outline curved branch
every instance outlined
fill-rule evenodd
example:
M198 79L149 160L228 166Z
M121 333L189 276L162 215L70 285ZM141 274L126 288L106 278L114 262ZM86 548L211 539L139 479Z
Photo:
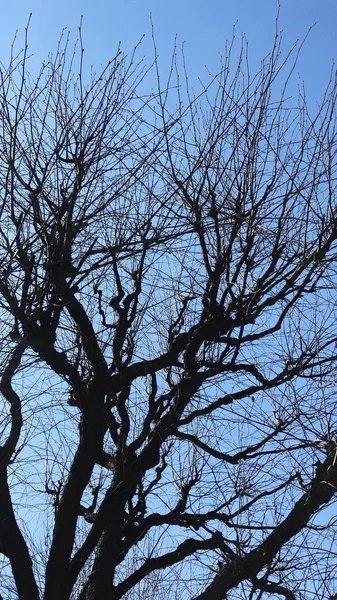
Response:
M309 489L297 502L286 518L278 525L260 545L245 556L225 565L204 591L192 600L223 600L228 592L245 580L254 578L264 566L270 563L287 542L305 528L312 517L321 507L329 502L337 492L337 466L336 462L337 444L333 443L328 449L327 458L317 471L316 476L312 481Z

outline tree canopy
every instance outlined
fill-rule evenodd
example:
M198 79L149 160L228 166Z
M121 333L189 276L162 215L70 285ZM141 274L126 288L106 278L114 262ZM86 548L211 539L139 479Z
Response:
M0 71L0 292L1 330L0 513L1 593L4 600L109 600L171 597L181 600L265 599L283 596L287 600L336 598L335 503L337 486L336 333L337 206L336 201L336 80L334 70L316 114L308 108L304 87L292 84L299 47L282 53L280 32L257 73L249 70L248 45L229 42L219 71L193 91L184 63L175 50L167 80L161 78L156 49L152 72L157 88L144 93L149 74L135 52L130 58L120 51L98 74L85 68L81 35L74 53L65 37L36 75L30 75L28 43Z

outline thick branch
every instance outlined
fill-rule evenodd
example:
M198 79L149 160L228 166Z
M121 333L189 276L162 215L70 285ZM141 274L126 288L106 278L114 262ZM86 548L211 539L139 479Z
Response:
M223 600L226 596L227 592L239 585L242 581L256 577L261 569L272 561L276 555L285 545L288 541L304 529L316 511L331 500L337 491L337 468L336 459L337 445L333 444L324 463L320 467L307 492L298 500L289 514L258 547L245 556L224 566L204 592L194 598L194 600Z
M185 540L174 550L156 558L146 559L143 565L120 584L113 588L111 596L114 600L118 600L140 581L150 573L156 570L166 568L182 561L189 556L200 550L213 550L223 546L222 536L216 534L209 539L203 540L194 539L190 538Z

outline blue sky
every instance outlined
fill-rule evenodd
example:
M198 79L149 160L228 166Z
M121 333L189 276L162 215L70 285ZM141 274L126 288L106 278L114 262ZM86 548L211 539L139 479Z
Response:
M164 63L169 58L175 34L180 42L186 42L185 47L189 70L192 79L203 73L205 64L214 72L226 39L230 37L234 22L238 20L237 31L246 33L249 41L252 60L256 64L269 50L274 30L274 20L277 9L277 0L171 0L121 0L117 1L99 0L92 2L85 0L59 0L55 3L48 0L13 0L2 7L0 30L0 59L5 62L8 57L10 44L16 30L19 29L19 39L23 37L24 29L30 10L33 14L30 32L30 46L36 60L41 60L49 51L54 49L62 28L67 27L75 36L82 13L84 18L84 42L87 62L97 68L113 55L120 40L125 51L129 52L142 35L146 36L140 53L151 62L150 13L153 18L160 56ZM305 81L310 101L318 100L327 80L332 60L337 54L337 0L282 0L280 25L284 32L284 49L288 48L296 39L304 36L310 26L317 23L310 35L299 61L298 71Z
M257 66L260 60L270 50L275 28L275 16L277 12L277 0L98 0L90 2L86 0L11 0L2 5L0 28L0 60L6 63L9 56L11 42L18 29L19 48L30 12L33 13L30 29L30 47L37 65L49 51L53 51L63 28L67 28L76 35L81 16L83 15L83 32L87 63L92 64L97 68L115 54L119 41L127 53L131 52L134 45L145 34L144 42L139 53L150 63L152 58L150 15L152 15L160 57L164 65L168 63L176 34L180 44L184 42L189 72L192 80L203 74L206 64L213 72L217 67L225 42L232 34L233 24L238 21L236 33L245 32L249 41L252 62ZM298 71L305 82L311 104L319 100L328 78L333 58L337 59L337 0L282 0L280 19L280 27L284 32L284 50L289 49L298 38L303 38L310 27L316 23L304 47L298 65Z

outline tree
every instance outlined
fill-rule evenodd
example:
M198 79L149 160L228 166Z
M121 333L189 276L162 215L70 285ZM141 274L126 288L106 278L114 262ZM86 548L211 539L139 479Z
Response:
M1 70L0 151L1 228L0 233L1 356L0 549L2 560L1 593L6 600L79 600L160 598L169 593L172 598L202 600L232 598L332 598L337 593L334 508L337 480L336 354L336 262L337 218L336 195L336 83L334 71L315 117L307 107L304 89L300 86L296 106L288 91L299 48L283 55L278 31L271 51L255 75L249 72L245 39L236 60L234 39L228 46L221 69L193 95L184 66L181 78L175 51L167 83L162 84L155 50L156 91L144 96L144 64L119 52L99 75L86 73L80 33L79 53L73 55L65 38L35 77L29 75L28 45Z

